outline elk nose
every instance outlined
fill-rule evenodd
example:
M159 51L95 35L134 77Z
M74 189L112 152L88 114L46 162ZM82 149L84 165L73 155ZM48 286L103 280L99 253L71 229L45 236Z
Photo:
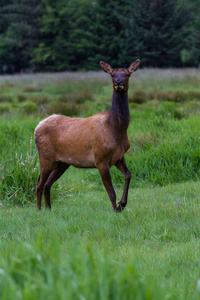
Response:
M115 81L115 85L118 86L122 85L122 81L120 79L116 79Z

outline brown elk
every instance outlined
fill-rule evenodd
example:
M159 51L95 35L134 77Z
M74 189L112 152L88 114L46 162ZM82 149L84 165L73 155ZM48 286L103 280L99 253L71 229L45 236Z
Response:
M98 168L104 185L113 207L114 211L122 211L126 205L131 174L126 164L124 156L130 146L127 131L130 117L129 112L128 97L129 79L130 75L138 69L141 60L136 60L126 69L124 68L112 69L110 65L102 61L100 63L102 69L112 77L113 87L112 107L108 111L96 114L87 118L72 118L60 115L53 115L45 119L39 123L35 130L35 140L39 155L40 169L40 173L37 184L37 208L41 210L41 198L44 191L45 206L51 210L50 197L50 190L53 183L59 179L64 172L68 169L70 165L80 168ZM114 165L125 175L125 182L124 189L121 201L116 206L116 194L112 184L110 173L110 168Z

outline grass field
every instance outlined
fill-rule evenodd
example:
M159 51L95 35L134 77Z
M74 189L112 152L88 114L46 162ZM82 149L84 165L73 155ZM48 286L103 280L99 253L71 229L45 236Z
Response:
M43 204L42 212L37 212L35 206L35 189L39 171L38 158L34 142L33 131L40 120L53 112L85 117L110 108L112 90L110 78L102 72L42 74L0 77L0 128L1 132L0 149L0 299L127 299L200 299L200 207L199 202L200 186L199 182L200 172L200 71L195 69L181 70L150 70L141 69L132 77L129 95L131 119L129 130L131 148L126 157L127 163L132 173L132 178L127 208L120 214L113 213L111 205L97 170L81 170L70 168L65 174L52 188L52 212L46 211ZM113 167L112 176L119 201L121 195L124 181L123 177Z

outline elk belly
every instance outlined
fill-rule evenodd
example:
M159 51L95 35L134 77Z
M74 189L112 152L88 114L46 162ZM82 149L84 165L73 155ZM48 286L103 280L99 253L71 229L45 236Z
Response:
M96 168L95 163L92 155L88 155L80 157L81 156L77 156L77 157L74 155L66 157L61 157L61 161L68 163L68 164L78 168Z
M68 142L64 144L62 144L62 143L58 145L59 149L57 152L58 154L56 158L57 161L60 161L65 162L75 167L82 168L94 168L95 166L95 162L94 157L90 143L86 143L86 142L78 138L78 137L71 139L70 140L68 136Z

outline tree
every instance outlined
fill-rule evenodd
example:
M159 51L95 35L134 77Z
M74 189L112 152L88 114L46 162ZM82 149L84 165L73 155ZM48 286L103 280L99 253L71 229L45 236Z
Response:
M200 4L200 0L139 0L39 0L1 0L0 15L0 73L17 72L29 69L37 71L54 71L99 69L99 60L106 60L113 66L128 66L133 59L140 58L143 66L164 67L198 66L200 62L200 14L197 8Z
M142 60L142 64L147 66L160 67L181 66L181 51L184 47L185 40L189 34L185 29L188 23L187 22L188 16L187 12L182 9L177 7L177 1L171 0L167 1L163 0L143 0L139 1L129 1L127 17L126 19L122 14L121 20L126 24L124 31L123 38L124 42L121 50L123 53L123 59L139 56Z
M188 27L187 31L189 31L189 35L185 41L185 43L184 47L181 52L181 59L184 66L196 66L196 67L200 66L200 14L200 10L196 8L200 7L200 0L192 0L190 1L182 1L179 5L189 12L189 19L187 23Z
M92 54L88 59L90 65L94 68L99 68L99 64L97 64L99 61L104 60L108 62L113 66L117 66L119 61L118 60L120 52L119 46L118 46L121 27L120 23L114 12L114 6L117 1L99 0L95 2L95 19L92 25L92 30L94 39L93 40L93 50Z
M30 67L31 66L32 50L35 46L37 42L38 32L37 19L40 12L40 0L9 0L4 2L0 9L0 20L1 18L0 27L0 72L19 72Z
M48 70L57 70L59 71L68 69L72 70L83 69L88 69L88 58L93 54L93 31L92 22L95 17L93 10L94 9L92 0L86 0L82 1L76 0L61 0L57 1L47 0L43 0L44 12L40 20L41 30L40 29L41 41L34 53L35 55L34 62L38 67L39 69Z
M99 61L104 59L113 64L117 64L119 50L116 46L118 39L118 20L114 18L114 15L112 11L112 1L100 0L99 1L87 0L79 1L81 0L61 0L57 1L47 0L43 0L44 12L40 21L41 28L40 32L42 41L34 52L35 55L34 62L38 67L39 69L48 70L64 70L68 69L73 70L99 69Z

